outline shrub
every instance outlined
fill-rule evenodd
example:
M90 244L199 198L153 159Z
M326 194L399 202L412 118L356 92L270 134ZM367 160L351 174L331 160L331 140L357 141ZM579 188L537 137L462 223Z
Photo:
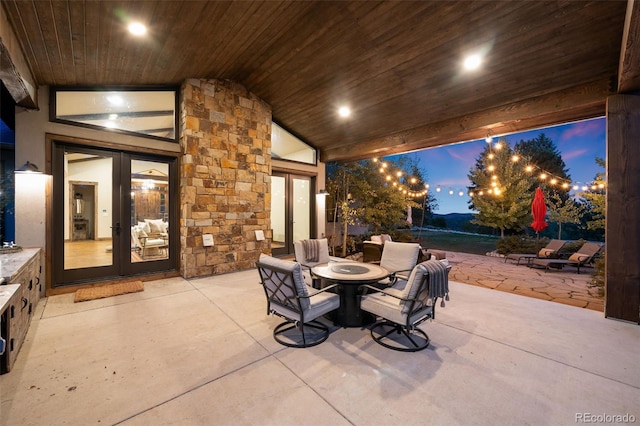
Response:
M587 241L582 239L581 239L573 241L569 241L564 245L560 251L561 254L565 256L562 257L568 257L572 254L578 251Z
M590 288L596 288L599 297L604 297L605 291L605 281L604 277L605 271L605 254L604 252L599 256L597 257L594 263L594 267L595 271L592 277L592 281L589 285Z
M512 235L499 240L496 245L497 252L503 255L506 255L512 253L535 254L541 248L547 245L549 239L545 237L538 239L524 235Z

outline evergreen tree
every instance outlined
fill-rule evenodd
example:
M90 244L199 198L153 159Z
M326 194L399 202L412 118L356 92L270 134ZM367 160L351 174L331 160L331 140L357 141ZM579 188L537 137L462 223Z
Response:
M532 186L532 177L526 174L522 167L517 161L513 161L513 152L506 140L500 140L495 148L488 144L477 160L475 168L470 171L468 177L472 185L468 188L473 195L469 204L471 208L477 211L471 223L501 230L500 231L502 239L506 230L519 230L524 228L531 220L530 208L533 197Z
M544 173L555 177L567 183L571 181L570 175L561 155L554 142L543 133L540 133L538 137L530 140L522 140L515 144L514 151L526 161L530 162L536 169L536 174ZM532 191L539 185L542 189L557 190L559 184L551 184L550 179L542 180L539 179L532 181ZM569 198L568 191L558 191L559 197L565 201Z

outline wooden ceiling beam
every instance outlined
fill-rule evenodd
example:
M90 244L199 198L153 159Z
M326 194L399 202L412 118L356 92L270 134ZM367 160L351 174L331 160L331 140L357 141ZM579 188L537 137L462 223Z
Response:
M28 108L37 108L37 86L34 78L31 72L17 38L13 31L5 13L4 8L0 7L0 79L4 84L14 100L16 104Z
M399 154L423 149L485 138L489 132L494 136L505 135L537 128L604 116L606 98L613 93L610 80L603 80L506 105L392 134L388 136L346 145L338 145L320 151L320 161L348 161Z
M640 1L632 0L628 0L620 57L619 71L618 76L618 93L627 93L640 90L640 67L637 65L640 64Z

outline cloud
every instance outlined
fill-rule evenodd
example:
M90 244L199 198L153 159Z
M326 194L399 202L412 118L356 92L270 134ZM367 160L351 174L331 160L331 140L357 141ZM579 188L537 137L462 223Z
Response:
M591 137L602 134L604 131L604 122L603 118L598 120L591 120L580 122L567 126L565 130L562 132L560 137L561 141L570 141L574 139L574 138Z
M563 152L562 155L563 160L569 160L583 156L589 154L589 150L587 149L578 149L576 150Z
M447 147L445 149L448 155L453 158L460 161L470 165L475 164L475 160L480 154L484 148L484 146L479 144L470 144L465 144L455 145L451 148Z

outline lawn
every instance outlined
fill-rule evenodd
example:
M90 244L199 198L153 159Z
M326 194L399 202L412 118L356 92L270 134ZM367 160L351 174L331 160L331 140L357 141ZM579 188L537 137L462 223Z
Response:
M487 235L469 234L455 232L424 230L421 231L415 230L411 232L414 238L419 239L420 244L424 248L440 249L441 250L483 255L496 249L496 244L500 237Z

